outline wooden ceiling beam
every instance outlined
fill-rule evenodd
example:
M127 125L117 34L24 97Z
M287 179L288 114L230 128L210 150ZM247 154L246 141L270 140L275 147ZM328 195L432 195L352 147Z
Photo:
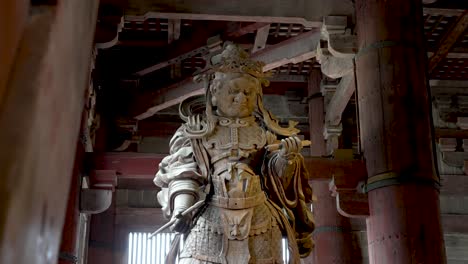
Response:
M192 76L179 82L158 90L143 93L137 96L133 101L130 112L132 113L135 119L142 120L150 117L162 110L178 104L190 97L205 94L205 89L201 83L195 83ZM270 79L270 87L264 89L264 94L274 93L274 89L271 88L274 82L283 83L307 83L307 78L302 76L284 75L280 75Z
M332 14L338 14L350 16L354 16L354 5L351 1L339 0L330 0L326 1L318 0L281 0L261 1L241 0L225 1L221 4L216 0L187 0L180 4L179 2L171 0L152 0L148 1L134 0L128 0L124 9L126 18L130 19L136 16L152 17L173 19L208 20L259 22L274 23L296 23L311 27L317 27L321 22L323 17Z
M147 180L149 184L153 184L152 181L158 169L159 164L167 154L155 154L128 152L105 152L107 153L93 154L94 166L94 170L105 171L115 171L118 178L117 181L120 179L138 179L141 181ZM361 160L339 160L324 158L319 158L305 157L305 165L309 172L309 179L314 180L324 180L331 179L334 173L338 172L346 174L351 173L360 175L365 174L365 162Z
M464 139L468 139L468 130L459 129L439 128L435 128L435 136L434 134L435 139L444 138L453 138Z
M134 104L138 113L134 118L138 120L142 120L147 118L162 110L174 105L176 105L180 103L184 100L190 97L198 95L203 95L205 91L202 83L197 83L193 81L192 76L177 83L150 93L146 93L142 95L137 97Z
M462 14L466 10L460 9L453 9L435 8L430 8L424 7L423 9L423 13L427 15L436 16L458 16Z
M129 21L140 22L150 18L169 19L194 20L217 21L242 22L247 22L271 24L274 23L295 24L299 24L305 27L321 27L322 23L321 20L313 21L308 21L303 18L295 17L284 17L262 16L250 16L228 15L203 14L187 13L177 13L155 12L148 12L143 15L126 15L124 20Z
M227 29L223 35L223 39L231 40L242 36L259 30L260 29L270 25L269 23L256 22L247 24L242 22L230 22L232 23L228 23L228 25Z
M206 54L215 46L219 45L221 42L212 37L217 35L219 32L224 30L226 25L225 23L210 23L208 27L203 24L198 24L194 23L194 31L191 36L196 36L189 40L184 38L176 40L174 39L171 45L167 46L166 49L162 50L160 54L166 54L165 59L158 63L145 68L135 73L136 76L140 77L171 65L180 62L184 59L192 57L201 54Z
M441 184L442 186L440 190L440 195L443 196L467 196L468 194L468 176L466 175L440 175L441 179Z
M442 214L441 216L442 226L445 234L446 233L455 233L468 234L468 225L466 224L468 221L468 215L452 214Z
M153 179L158 167L158 165L167 154L153 154L129 152L107 152L103 153L89 153L93 161L94 169L99 170L114 170L118 175L122 175L127 177L146 178Z
M456 52L447 53L447 54L445 58L450 59L464 59L468 58L468 53ZM435 54L432 52L428 52L428 56L429 58L433 56Z
M151 73L158 70L180 62L185 59L192 57L198 54L206 55L207 54L214 49L220 48L222 43L221 38L213 33L212 37L208 38L206 32L202 35L195 33L193 35L198 37L196 39L206 38L206 42L202 43L198 40L198 45L192 45L193 49L189 50L185 45L178 44L183 47L170 48L168 52L167 60L158 63L136 72L135 75L140 77ZM264 28L270 24L263 23L253 23L243 26L242 23L237 23L233 26L229 27L229 23L223 34L223 39L234 39L249 33L254 32L260 28ZM176 40L177 40L180 35L180 19L170 19L168 29L168 42L171 43Z
M268 47L252 54L253 59L265 62L264 71L267 71L289 63L299 63L309 59L315 57L316 53L315 51L320 41L320 29L312 29L312 30Z
M118 207L115 210L115 215L116 219L115 224L121 226L130 226L151 227L148 231L152 231L165 224L168 220L164 219L162 211L160 208L140 208ZM445 233L451 233L468 234L468 215L450 214L442 214L441 217L442 225ZM352 231L366 231L366 226L364 221L360 219L350 219Z
M315 56L315 49L320 39L320 31L317 29L302 34L253 54L252 58L264 61L267 63L265 70L273 69L289 62L298 63ZM203 87L199 84L193 83L190 77L180 82L165 88L137 97L143 100L137 99L136 109L137 111L135 118L139 120L145 119L166 108L177 104L189 97L196 95L200 95L204 93ZM197 53L208 53L212 48L210 44L190 51L171 59L149 67L137 72L136 75L140 77L178 62L184 58L189 56L193 56ZM216 42L218 47L221 42ZM148 102L142 104L141 102Z
M441 41L439 46L435 52L430 58L428 68L429 73L432 73L433 71L443 59L447 56L449 52L458 40L464 33L468 27L468 10L465 10L459 17L452 28L446 33Z

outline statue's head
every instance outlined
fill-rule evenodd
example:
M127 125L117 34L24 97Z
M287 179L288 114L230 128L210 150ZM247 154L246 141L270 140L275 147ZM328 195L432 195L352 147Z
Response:
M244 117L251 116L258 107L257 103L260 98L261 101L262 91L262 85L268 85L268 81L265 77L269 74L263 72L263 63L250 59L249 54L237 45L228 45L217 59L218 61L215 65L214 69L215 73L210 85L210 91L212 96L211 103L216 109L218 115L228 117Z
M257 108L257 104L258 96L261 96L261 85L258 79L248 74L240 73L228 73L216 72L210 87L212 94L212 104L216 109L217 115L227 117L237 117L241 118L251 116Z
M238 118L248 117L254 114L264 123L267 128L278 135L287 136L295 135L300 131L295 128L295 122L290 121L289 127L281 127L276 119L269 111L264 108L262 100L262 87L270 85L267 79L271 74L268 72L263 72L264 63L252 60L247 52L238 46L230 44L226 46L222 53L212 58L211 63L213 66L213 73L196 76L195 80L205 80L208 86L206 97L206 120L194 128L187 125L185 131L187 135L193 138L201 138L213 132L216 122L216 118L213 110L216 110L216 115L225 117ZM189 121L190 111L185 110L184 103L181 103L180 112L182 120Z

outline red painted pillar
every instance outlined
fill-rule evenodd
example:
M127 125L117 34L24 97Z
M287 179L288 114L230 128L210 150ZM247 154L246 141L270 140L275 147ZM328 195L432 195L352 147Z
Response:
M313 233L313 238L315 247L310 257L305 260L305 263L323 264L342 263L350 264L355 263L362 263L361 254L359 248L352 250L354 244L350 232L350 223L348 219L340 215L337 210L335 197L332 197L328 187L329 180L315 180L310 182L317 200L313 202L313 213L315 221L315 229ZM309 81L309 95L312 99L309 102L310 137L313 144L311 147L311 156L321 156L325 155L325 144L323 136L324 118L324 108L323 97L315 95L320 93L321 74L319 70L312 71Z
M58 264L65 264L76 263L78 257L79 223L79 218L80 214L79 210L80 178L81 171L83 163L84 149L80 141L77 145L77 147L74 166L71 177L72 177L68 199L67 207L60 248Z
M439 202L437 186L439 181L434 170L429 99L426 71L426 56L424 46L422 7L421 0L394 0L390 1L372 0L356 0L356 14L359 51L356 58L358 86L357 85L362 145L369 177L368 182L368 192L370 211L370 216L367 221L369 256L370 263L389 264L421 263L430 264L446 263L443 235L441 228Z
M362 263L361 251L353 241L351 234L351 229L349 219L340 215L337 211L336 206L336 199L331 197L327 181L313 180L311 184L317 200L313 202L313 212L316 226L313 234L313 238L315 243L315 248L313 254L313 264L320 264L325 263L334 264L345 264Z

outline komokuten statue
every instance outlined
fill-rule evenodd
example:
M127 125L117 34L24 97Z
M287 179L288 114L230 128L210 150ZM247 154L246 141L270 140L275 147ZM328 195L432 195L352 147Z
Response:
M171 230L186 234L186 239L178 263L227 263L231 264L254 263L282 263L282 238L287 237L291 263L299 263L299 259L308 255L314 246L310 236L315 226L308 205L312 199L312 191L307 181L307 172L300 152L304 143L295 135L299 132L291 121L288 128L281 127L271 113L264 108L262 101L262 85L269 85L261 63L251 60L246 52L234 45L228 45L220 56L220 61L214 67L214 73L204 76L207 85L205 113L197 115L181 108L181 117L185 122L177 131L170 142L170 155L164 158L153 182L163 189L157 196L162 205L165 216L172 219Z

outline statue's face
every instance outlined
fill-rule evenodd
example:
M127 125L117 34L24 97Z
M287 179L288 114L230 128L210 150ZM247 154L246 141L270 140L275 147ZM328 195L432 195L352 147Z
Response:
M224 83L216 93L215 95L218 114L227 117L250 117L255 109L257 93L256 93L259 83L255 79L243 76L239 76L239 77L227 80Z

